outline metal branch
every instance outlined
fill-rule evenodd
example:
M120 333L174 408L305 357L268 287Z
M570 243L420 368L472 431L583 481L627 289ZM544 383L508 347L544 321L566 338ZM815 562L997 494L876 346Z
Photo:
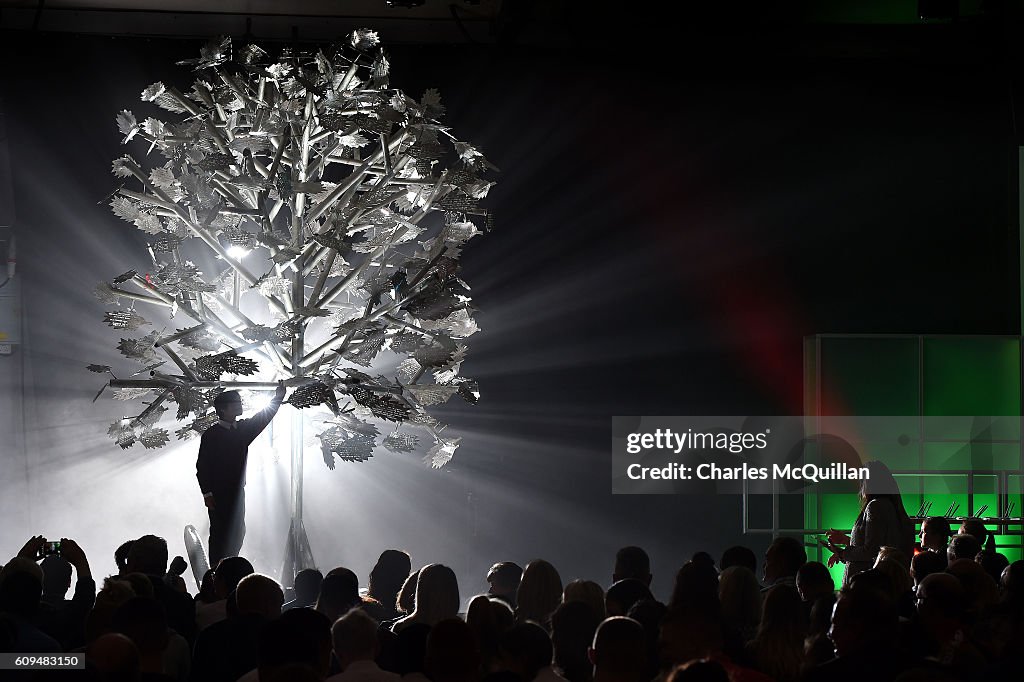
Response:
M144 411L134 418L131 422L133 426L137 426L142 423L144 423L145 418L149 416L153 412L170 396L172 392L169 387L165 389Z
M364 161L362 165L351 173L345 181L337 186L334 190L309 213L306 219L311 220L318 218L332 206L339 197L353 184L360 181L366 170L371 164L380 160L384 151L380 149ZM390 144L396 148L407 139L408 133L403 131L392 140Z
M316 302L315 307L324 307L329 304L349 286L354 278L373 260L379 257L385 252L387 245L379 247L366 257L364 261L340 282L333 287ZM407 222L414 225L426 215L431 208L432 198ZM436 184L431 196L434 197L447 176L445 172ZM407 227L399 233L396 233L394 241L401 237L411 228Z
M189 384L195 388L216 388L220 387L237 388L254 388L273 389L278 386L278 382L274 381L196 381ZM156 379L141 380L121 379L112 379L108 385L112 388L161 388L176 387L180 384L171 381Z
M207 325L203 322L195 326L179 331L174 334L158 339L153 346L159 347L173 342L195 332L205 329Z
M168 356L190 380L194 382L198 379L194 373L171 348L169 344L165 344L160 347Z
M136 301L148 303L165 307L173 307L173 304L170 304L161 299L129 291L112 286L110 286L111 291L116 295L121 296Z

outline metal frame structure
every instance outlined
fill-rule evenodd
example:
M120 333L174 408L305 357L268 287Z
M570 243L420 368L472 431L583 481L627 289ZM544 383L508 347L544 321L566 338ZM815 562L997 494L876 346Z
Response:
M926 444L944 442L970 442L957 439L926 438L924 424L924 344L926 339L975 339L984 338L1022 341L1021 337L1007 336L891 334L819 334L809 338L814 344L814 358L822 357L821 339L917 339L917 356L919 437L917 438L918 458L922 468L914 469L893 469L894 476L919 476L922 480L917 494L924 496L923 478L930 476L963 476L966 480L967 512L966 516L948 516L952 522L974 517L975 476L995 476L997 481L997 509L1007 510L1000 516L981 517L981 521L991 528L995 528L998 535L1013 536L1017 541L1010 543L1003 543L998 546L1019 549L1024 548L1024 516L1009 516L1009 496L1021 493L1010 493L1010 478L1015 475L1024 478L1024 439L996 439L984 441L988 443L1010 443L1018 445L1018 468L1014 470L977 471L964 469L936 471L923 469ZM771 524L767 528L750 524L751 496L748 481L743 481L743 533L763 534L775 537L781 534L804 535L818 535L827 532L826 528L784 527L780 520L780 493L778 481L772 479ZM805 417L813 433L821 433L821 373L815 371L812 400L805 400ZM818 494L816 501L816 518L820 520L822 512L821 498ZM911 516L916 525L921 523L927 516ZM1024 380L1023 376L1018 378L1018 399ZM805 373L809 360L805 355Z

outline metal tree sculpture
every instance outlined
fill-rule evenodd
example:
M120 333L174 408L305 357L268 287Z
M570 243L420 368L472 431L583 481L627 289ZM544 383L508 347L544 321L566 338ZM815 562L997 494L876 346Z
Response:
M396 427L379 444L392 452L415 452L419 439L401 426L424 428L433 442L424 459L435 468L450 461L460 439L443 437L443 425L424 409L457 395L474 404L479 396L476 382L459 376L468 337L477 331L466 284L456 275L462 244L489 227L490 215L477 205L493 184L481 176L493 168L473 146L458 140L439 122L444 110L436 91L428 90L418 102L388 85L389 64L374 31L358 30L342 46L310 53L287 49L275 60L254 44L233 53L230 38L209 43L190 64L199 75L187 94L157 81L142 92L142 100L179 116L173 123L147 117L142 123L128 110L116 116L125 143L140 140L165 161L147 171L129 155L113 161L113 174L125 180L110 202L115 213L150 236L148 273L133 269L97 287L96 296L113 307L103 319L116 330L133 331L150 324L158 330L120 339L119 352L143 366L128 379L115 377L108 382L116 399L149 401L139 414L114 422L108 431L120 446L162 447L171 437L159 421L168 403L177 403L178 439L197 436L216 421L212 400L224 388L268 389L284 378L292 390L291 496L292 524L287 553L293 566L312 561L302 523L303 419L299 410L321 409L324 428L317 436L327 466L370 458L380 433L374 422L391 421ZM161 309L151 321L135 310L141 302ZM196 262L218 263L209 276ZM89 365L89 370L114 374L107 365Z

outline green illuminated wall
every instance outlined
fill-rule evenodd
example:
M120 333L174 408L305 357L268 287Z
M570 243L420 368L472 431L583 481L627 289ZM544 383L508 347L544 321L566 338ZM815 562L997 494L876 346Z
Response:
M907 511L913 516L925 501L932 502L931 515L943 515L952 503L960 504L958 516L974 514L982 505L990 505L984 516L996 516L1010 499L1016 502L1015 516L1022 510L1021 409L1021 342L1017 337L988 337L820 335L805 339L805 415L904 416L902 438L850 441L864 460L880 459L897 472ZM813 530L851 527L859 509L856 491L847 484L834 483L804 497L804 527ZM1020 535L998 535L1000 550L1012 561L1022 558ZM806 535L809 556L822 561L824 552L817 545L815 535ZM837 585L841 583L842 565L833 568ZM978 418L972 415L1015 417L1005 420ZM914 420L913 416L945 417L949 419ZM999 497L1000 474L1003 478L1003 497Z

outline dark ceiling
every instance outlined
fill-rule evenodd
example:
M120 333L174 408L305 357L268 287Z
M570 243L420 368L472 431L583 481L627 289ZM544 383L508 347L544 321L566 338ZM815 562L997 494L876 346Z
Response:
M334 37L354 24L369 24L388 34L392 43L521 43L550 46L608 42L624 45L655 34L675 41L674 47L748 33L747 28L765 39L816 36L819 43L843 52L871 54L891 48L876 42L877 29L919 29L926 25L933 35L973 35L979 26L1014 25L1022 10L1023 0L793 0L782 4L748 0L680 4L670 14L667 3L626 4L564 0L223 0L7 0L0 2L0 29L50 31L130 36L208 36L212 30L234 35L250 34L262 40L279 39L321 40ZM836 30L856 26L856 32ZM888 34L919 37L912 33ZM913 48L912 40L903 49Z

